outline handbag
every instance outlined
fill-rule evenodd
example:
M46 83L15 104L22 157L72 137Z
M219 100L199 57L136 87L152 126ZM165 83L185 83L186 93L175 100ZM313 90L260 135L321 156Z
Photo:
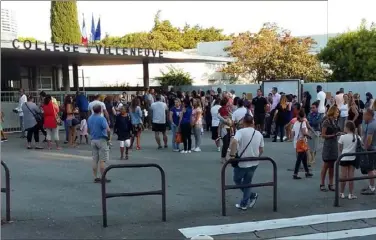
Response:
M256 131L255 129L250 140L246 146L243 150L239 156L238 153L236 154L235 159L241 159L241 158L252 141ZM237 160L233 160L231 163L232 167L236 168L239 167L239 165L238 167L239 161Z
M43 115L40 113L35 112L35 113L32 111L31 110L27 104L26 102L25 104L26 106L30 112L31 112L35 119L38 125L39 124L43 124Z
M182 136L180 132L178 132L177 134L176 132L175 140L176 144L177 142L178 144L184 142L182 140Z
M299 136L301 132L303 122L302 122L299 129L298 138L296 145L296 150L298 153L305 152L309 149L307 142L305 138L301 139L299 139Z

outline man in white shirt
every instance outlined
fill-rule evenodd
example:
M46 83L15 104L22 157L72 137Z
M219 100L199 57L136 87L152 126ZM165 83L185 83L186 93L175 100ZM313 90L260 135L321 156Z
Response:
M344 97L343 99L344 93L344 88L340 88L339 93L338 91L338 95L337 93L335 97L335 102L338 108L340 108L344 103Z
M101 114L99 114L103 117L104 115L108 121L109 120L109 116L107 111L106 108L105 104L99 100L100 96L101 95L95 95L94 101L90 102L88 106L88 110L90 113L90 115L92 115L94 114L93 107L96 105L100 105L101 107Z
M156 102L152 103L150 107L151 111L152 119L152 129L155 133L155 139L158 145L158 149L162 149L161 142L159 134L160 132L163 134L164 148L165 148L169 147L167 146L168 138L166 132L166 116L168 109L167 104L161 101L161 96L157 94L156 98Z
M220 146L220 139L218 133L218 128L220 123L220 119L218 117L218 112L221 107L219 103L220 103L220 99L216 98L213 103L213 105L210 110L212 118L211 127L212 136L212 140L214 140L217 147L217 151L219 152L221 151Z
M234 111L232 115L232 119L234 123L235 131L239 128L239 124L244 118L247 113L253 116L251 112L246 108L244 106L244 101L241 99L239 99L238 102L238 108Z
M317 99L319 102L318 113L323 116L324 115L325 115L326 108L325 107L326 93L322 90L322 86L320 85L318 85L317 88Z
M245 158L252 157L260 157L263 152L264 145L264 141L263 136L260 132L254 129L254 121L252 116L246 115L243 120L244 128L237 131L234 137L231 142L230 147L230 158L235 158L237 153L239 159ZM234 167L234 181L236 185L251 184L253 176L258 165L260 161L247 161L243 162L239 162L237 167ZM250 188L243 188L241 190L243 194L240 203L235 205L239 209L245 210L249 207L252 208L256 203L258 197L258 193L252 193Z
M274 116L276 109L277 106L280 102L281 96L278 92L278 88L277 87L273 87L272 90L272 102L270 110L270 116ZM267 133L265 136L265 138L270 138L273 121L273 117L269 117L267 123Z
M24 127L23 120L24 115L22 109L22 105L27 102L27 97L24 92L24 89L20 89L19 93L20 93L19 103L17 108L16 109L17 113L18 112L20 124L21 134L21 138L25 138L25 131Z

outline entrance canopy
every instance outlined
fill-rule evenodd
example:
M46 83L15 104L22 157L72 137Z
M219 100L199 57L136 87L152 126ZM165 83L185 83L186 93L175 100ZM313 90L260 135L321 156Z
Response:
M68 64L76 64L80 66L117 65L140 64L144 62L153 63L163 63L214 62L233 62L234 58L224 57L214 57L193 55L182 52L173 52L151 49L129 48L107 47L100 45L88 46L88 47L77 45L41 42L21 41L16 39L12 41L1 41L1 57L3 58L21 61L21 64L37 64L41 65Z

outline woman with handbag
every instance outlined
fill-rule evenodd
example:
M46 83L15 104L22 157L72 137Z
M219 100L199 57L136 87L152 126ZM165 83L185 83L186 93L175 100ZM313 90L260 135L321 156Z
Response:
M305 118L305 113L304 109L301 109L298 114L297 121L294 123L292 131L292 135L294 136L294 141L293 141L296 152L297 160L296 160L294 172L293 179L302 179L298 175L301 163L303 163L304 168L306 173L305 172L305 176L308 178L313 176L313 174L309 172L309 170L307 160L308 143L307 142L308 133L307 126Z
M48 95L44 97L43 102L43 111L44 121L43 125L46 130L47 134L46 139L47 139L48 149L51 149L51 141L53 140L56 144L56 149L59 150L61 149L58 144L59 138L59 132L58 125L60 125L60 119L58 115L59 109L57 105L53 104L51 96Z
M333 186L334 180L334 165L338 157L338 148L337 137L341 135L340 127L338 125L338 119L340 112L336 105L334 105L328 110L326 118L322 124L322 129L321 136L324 140L322 154L322 158L324 162L322 166L321 173L321 177L320 190L325 192L329 190L331 191L335 191ZM329 180L328 189L326 189L325 184L326 172L329 172Z
M23 118L24 128L26 129L27 133L27 149L32 149L31 141L32 143L32 138L34 135L35 145L35 149L43 149L43 147L39 145L39 133L40 127L43 121L43 116L40 110L40 108L32 101L34 100L32 96L28 96L27 98L27 102L22 105L22 110L24 114Z

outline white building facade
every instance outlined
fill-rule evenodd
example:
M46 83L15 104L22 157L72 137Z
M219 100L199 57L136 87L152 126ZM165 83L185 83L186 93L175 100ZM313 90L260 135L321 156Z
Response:
M4 40L12 40L16 38L17 38L17 20L15 11L7 9L1 8L1 39Z

